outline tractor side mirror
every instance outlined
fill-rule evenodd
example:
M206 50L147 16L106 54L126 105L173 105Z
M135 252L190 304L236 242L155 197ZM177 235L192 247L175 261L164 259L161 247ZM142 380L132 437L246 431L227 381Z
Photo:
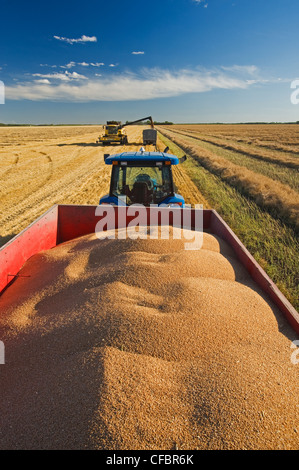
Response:
M164 150L163 153L167 153L169 149L168 145Z
M187 157L185 154L183 157L179 158L179 162L182 163L185 161L186 161Z
M104 162L106 159L107 158L111 155L109 154L104 154Z

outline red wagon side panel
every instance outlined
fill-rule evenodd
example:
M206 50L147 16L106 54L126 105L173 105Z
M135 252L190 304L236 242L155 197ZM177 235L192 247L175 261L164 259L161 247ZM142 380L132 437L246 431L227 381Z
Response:
M103 216L96 215L96 210L97 206L89 205L58 205L58 212L59 221L58 234L58 243L66 242L75 238L92 233L95 233L96 225ZM105 211L105 207L110 211L114 211L113 218L114 216L115 229L127 226L135 217L135 208L122 207L100 206L102 211ZM180 226L183 227L184 221L185 220L183 216L184 212L191 209L173 209L163 208L163 212L169 212L169 219L166 217L169 221L169 225L173 225L173 210L178 211L181 216ZM212 210L202 210L203 222L203 230L209 230ZM147 224L150 225L150 214L160 213L162 209L158 208L147 208ZM195 228L195 212L193 208L191 211L191 227ZM159 215L158 220L161 225L161 219Z
M56 246L57 242L58 212L58 206L54 206L1 248L0 249L0 292L10 283L13 281L23 265L29 258L40 251L47 250Z

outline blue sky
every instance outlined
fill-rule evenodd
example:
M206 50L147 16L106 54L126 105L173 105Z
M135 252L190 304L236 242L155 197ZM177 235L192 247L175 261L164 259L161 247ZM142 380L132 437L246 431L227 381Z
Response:
M1 10L0 51L0 80L5 84L5 104L0 104L0 123L102 123L109 119L132 120L151 115L156 120L182 122L299 121L299 106L291 103L291 82L299 78L298 37L299 1L294 0L152 0L148 3L137 0L105 0L65 0L46 2L34 0L0 0Z

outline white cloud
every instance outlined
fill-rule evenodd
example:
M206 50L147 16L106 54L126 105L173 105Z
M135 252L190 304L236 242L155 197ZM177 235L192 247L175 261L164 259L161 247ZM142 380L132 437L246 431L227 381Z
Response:
M45 84L50 84L50 81L47 79L38 79L33 81L36 83Z
M82 62L76 62L72 61L65 65L61 65L60 68L71 68L76 66L77 65L87 67L91 66L95 67L99 67L104 65L104 63L88 63L84 61Z
M39 77L43 79L51 79L64 81L68 81L82 79L87 79L87 77L83 75L81 75L76 72L70 72L66 71L63 73L41 74L37 73L31 75L37 77Z
M72 79L87 79L89 78L81 74L78 74L77 72L73 72L67 75Z
M42 64L39 65L42 67L46 67L57 68L57 65Z
M134 51L133 50L132 55L144 55L144 51Z
M67 75L63 73L58 73L46 74L42 74L36 73L31 75L34 77L38 77L45 78L49 79L49 78L57 80L63 80L68 81L69 79Z
M109 63L109 67L115 67L118 65L116 64L111 63L110 65Z
M71 68L75 66L76 66L76 62L71 61L70 63L69 61L69 63L65 65L61 65L60 68Z
M58 36L54 35L53 37L58 40L61 41L66 42L70 44L79 43L93 42L97 42L97 37L95 36L91 36L82 35L80 38L74 39L63 37Z
M66 71L64 74L33 74L37 77L45 79L55 79L59 82L46 84L27 82L12 86L7 86L6 91L7 99L16 100L28 99L35 101L47 100L58 101L88 102L97 101L122 101L145 100L178 96L190 93L201 93L210 91L214 89L245 89L257 82L266 84L266 82L258 79L254 80L252 74L246 75L225 71L221 69L205 70L201 69L191 70L184 69L174 72L158 69L144 69L139 74L129 73L118 74L107 77L94 77L84 81L79 80L88 78L74 72L72 73Z

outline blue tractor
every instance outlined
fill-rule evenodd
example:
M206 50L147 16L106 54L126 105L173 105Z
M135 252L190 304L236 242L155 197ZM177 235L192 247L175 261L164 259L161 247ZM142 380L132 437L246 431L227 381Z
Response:
M184 198L180 195L175 193L172 172L172 165L176 165L186 160L186 156L179 158L173 155L167 153L168 147L162 152L146 152L143 147L137 152L125 152L113 155L105 154L104 156L105 164L112 165L112 170L110 188L110 193L101 198L99 204L122 205L128 206L134 204L141 204L145 206L153 205L183 208L185 204Z

